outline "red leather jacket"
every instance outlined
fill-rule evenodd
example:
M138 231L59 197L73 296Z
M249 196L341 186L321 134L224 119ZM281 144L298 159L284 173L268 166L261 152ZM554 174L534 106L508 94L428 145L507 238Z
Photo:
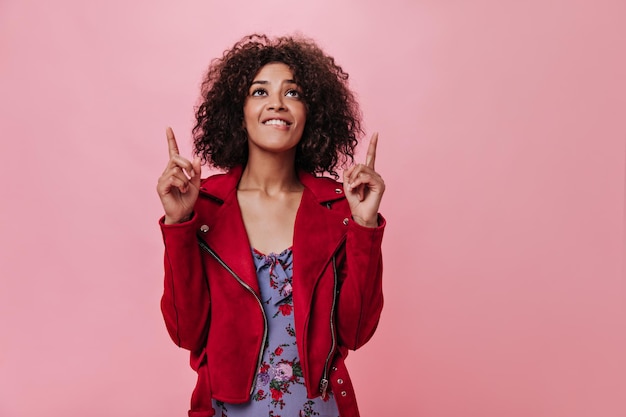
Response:
M191 366L198 374L197 384L192 395L190 417L206 417L214 415L211 398L229 403L247 403L253 390L267 332L267 321L260 303L260 294L250 248L238 203L236 190L242 171L241 167L204 179L191 221L174 225L160 223L165 245L165 280L161 307L169 334L177 345L191 351ZM340 183L301 172L298 176L305 187L295 221L293 244L293 297L296 340L308 396L312 398L332 389L342 417L355 417L359 415L353 390L344 362L348 349L357 349L369 340L376 328L383 305L381 245L385 222L381 215L378 228L365 228L351 220L349 207Z

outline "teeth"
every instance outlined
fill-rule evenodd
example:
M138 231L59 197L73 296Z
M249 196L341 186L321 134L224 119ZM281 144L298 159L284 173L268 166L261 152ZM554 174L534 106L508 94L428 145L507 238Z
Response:
M263 123L266 125L287 125L287 122L282 120L276 119L272 119L265 122Z

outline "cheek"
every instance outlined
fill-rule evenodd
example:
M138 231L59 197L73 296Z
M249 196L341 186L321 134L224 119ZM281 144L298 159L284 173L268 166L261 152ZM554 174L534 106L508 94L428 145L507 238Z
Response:
M247 121L251 121L255 116L257 110L255 107L254 102L247 99L244 101L243 108L243 117L244 123Z
M246 128L248 123L252 124L252 112L250 108L248 107L244 107L243 115L242 119L243 127Z

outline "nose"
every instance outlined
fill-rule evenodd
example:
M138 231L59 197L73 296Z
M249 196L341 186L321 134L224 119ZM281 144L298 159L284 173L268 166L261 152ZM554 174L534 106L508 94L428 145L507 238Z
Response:
M268 109L271 110L279 111L281 110L285 110L282 94L273 94L269 99L268 105Z

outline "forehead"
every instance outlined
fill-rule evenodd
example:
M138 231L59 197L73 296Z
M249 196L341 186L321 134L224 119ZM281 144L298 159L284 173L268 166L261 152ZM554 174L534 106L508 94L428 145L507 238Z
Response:
M260 68L260 69L254 77L254 81L259 80L277 80L281 81L286 80L293 80L293 73L289 66L283 63L279 62L272 62L274 63L269 63Z

